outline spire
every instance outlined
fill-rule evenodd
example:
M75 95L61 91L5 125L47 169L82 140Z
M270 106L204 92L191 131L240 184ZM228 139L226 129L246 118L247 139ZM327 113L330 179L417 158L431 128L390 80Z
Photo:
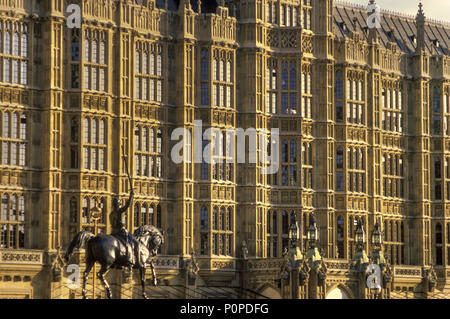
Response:
M198 13L201 14L202 13L201 10L202 4L201 0L198 0L198 4L197 2L198 8Z
M425 35L425 17L423 9L423 5L421 0L419 0L419 9L416 18L417 39L417 43L416 50L417 53L424 49L425 45L424 41Z
M423 5L421 0L419 0L419 10L417 16L418 18L421 17L425 18L423 9Z

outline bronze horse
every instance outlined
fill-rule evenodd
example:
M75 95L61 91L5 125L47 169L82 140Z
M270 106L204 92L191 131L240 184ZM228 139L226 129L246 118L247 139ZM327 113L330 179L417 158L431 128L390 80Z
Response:
M69 260L75 248L86 248L86 266L83 278L82 294L84 299L86 298L86 281L91 270L97 260L101 265L101 269L96 275L102 282L106 290L108 299L112 299L112 295L110 287L105 278L105 275L111 267L121 269L127 266L127 252L126 248L122 242L112 235L98 234L97 236L87 231L80 231L74 238L70 244L65 256L66 263ZM156 276L152 257L156 256L159 248L164 242L164 234L157 227L150 225L145 225L137 228L133 235L138 243L138 247L132 247L137 256L135 256L135 262L132 266L139 269L142 288L142 295L145 299L149 299L145 291L145 271L148 266L152 268L153 282L155 286L157 283Z

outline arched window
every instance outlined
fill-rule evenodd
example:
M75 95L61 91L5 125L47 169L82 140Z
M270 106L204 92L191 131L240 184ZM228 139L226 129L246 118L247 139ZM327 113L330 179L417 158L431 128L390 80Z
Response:
M308 164L311 165L312 165L312 148L311 144L306 145L309 147L307 147L308 157Z
M99 132L100 138L99 143L104 145L105 143L106 145L105 138L105 133L106 135L105 126L105 121L103 118L101 121L100 119L100 123Z
M21 195L20 197L19 195L18 208L18 221L22 221L21 222L25 221L25 199L23 195Z
M9 59L5 59L3 60L4 62L3 81L6 82L10 82L10 74L11 60Z
M98 143L97 135L98 119L93 119L91 122L92 126L91 137L91 143L96 144Z
M362 149L358 149L358 169L364 169L364 160L363 151Z
M217 207L214 207L213 210L212 222L212 226L213 230L218 230L217 225L217 217L218 219Z
M152 75L156 75L155 68L155 56L152 52L150 55L150 74Z
M435 185L435 199L438 200L442 199L441 188L441 182L436 182Z
M139 227L139 205L136 203L134 207L134 225L135 227Z
M278 212L274 211L272 213L272 233L276 234L278 232L277 229L277 213Z
M200 230L205 231L208 229L208 212L206 207L202 207L201 209L200 220Z
M101 223L106 224L107 216L108 216L106 204L106 198L104 197L103 196L100 200L99 206L101 209Z
M435 171L435 178L441 178L441 159L438 157L436 157L434 161Z
M5 34L4 47L4 52L5 54L9 54L11 53L10 51L11 41L10 37L10 33L8 30Z
M161 76L162 74L162 58L161 54L158 54L157 61L157 76Z
M17 113L13 113L11 123L11 137L15 139L17 138L18 124L18 117Z
M227 82L231 82L231 62L229 61L227 61L226 66L226 80Z
M220 210L220 215L219 226L220 230L225 230L225 209L222 207Z
M19 83L19 61L17 60L13 60L12 67L12 83Z
M404 223L402 222L400 222L400 241L403 242L404 242Z
M208 51L205 49L201 51L201 80L208 80L209 78L209 64Z
M162 210L160 205L158 203L156 210L156 227L162 229Z
M388 241L393 241L394 236L393 235L394 231L393 227L393 223L392 221L388 223L388 228L389 226L388 230L389 234L388 235Z
M290 143L290 162L291 162L295 163L297 160L297 147L296 149L297 144L295 140L291 140Z
M101 41L103 42L100 42L100 46L99 61L100 64L105 64L106 59L105 42Z
M140 64L141 58L141 54L140 52L136 52L135 55L135 72L137 73L141 73L141 68Z
M14 33L13 38L13 50L12 54L18 56L19 54L19 37L18 33Z
M295 62L291 62L290 65L291 68L290 73L290 90L296 90L297 88L296 68L296 64Z
M135 144L134 146L136 150L141 150L140 141L140 127L138 126L135 127L135 133L134 131L135 138L134 142Z
M397 238L398 235L397 230L397 222L394 221L392 225L392 241L396 241L394 242L398 241Z
M342 76L342 71L336 71L335 86L335 95L337 99L342 99L343 97L343 85L342 80L343 74Z
M157 132L157 139L156 152L161 153L162 149L162 133L160 129L158 129Z
M82 223L88 223L89 213L89 211L88 200L86 196L84 199L83 197L82 214Z
M141 210L141 215L142 217L141 224L144 225L149 223L147 204L143 204L145 205L142 205Z
M437 223L436 226L436 233L435 231L436 237L436 244L442 244L442 227L440 223Z
M434 88L433 93L433 108L434 112L439 113L440 111L440 88Z
M285 140L283 140L282 145L282 161L284 162L288 162L288 142Z
M93 41L92 46L92 62L93 62L97 63L98 61L98 46L97 41Z
M283 210L282 215L282 233L284 234L288 234L289 228L289 222L288 215L285 210L284 212Z
M284 63L282 63L282 89L284 90L288 90L288 72L287 68L288 66L286 62Z
M86 39L84 42L84 61L85 61L89 62L90 60L90 54L89 56L90 49L90 44L89 40Z
M442 227L440 223L437 223L436 226L435 236L436 248L436 264L438 265L442 265L443 263L442 252L443 254L442 243Z
M1 211L1 220L8 220L8 206L9 198L7 194L6 194L2 196Z
M336 234L337 238L336 245L337 243L337 254L336 258L344 258L344 238L345 234L344 225L344 220L343 216L338 216L337 219L337 230Z
M343 167L343 149L342 147L338 147L336 153L336 166L338 169L342 169Z
M23 57L27 57L27 47L28 49L27 42L27 37L24 33L21 38L21 56Z
M338 216L337 221L337 239L343 239L344 237L344 220L342 216Z
M353 238L353 225L354 227L353 222L354 224L353 218L352 216L349 216L348 221L348 236L349 238Z
M226 225L226 229L227 231L231 231L232 229L232 208L230 207L228 207L227 212Z
M9 137L9 119L10 117L8 112L4 112L6 113L3 113L3 127L2 136L5 137Z
M83 139L84 143L89 143L89 133L90 129L89 118L84 118L83 123L83 135L84 135Z
M149 204L148 211L148 220L149 218L148 224L153 225L154 225L154 206L152 203L150 206Z
M154 152L154 131L151 127L149 130L149 139L148 144L149 148L149 152Z

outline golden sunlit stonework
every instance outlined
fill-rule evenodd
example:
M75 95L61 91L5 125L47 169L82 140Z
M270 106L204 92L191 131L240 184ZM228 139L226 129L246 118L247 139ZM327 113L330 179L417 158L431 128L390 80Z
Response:
M122 148L128 158L135 194L127 216L128 231L149 223L165 230L165 243L155 261L160 286L148 288L150 298L450 298L450 24L426 19L421 6L416 17L381 11L381 29L367 27L368 8L329 0L82 0L0 0L0 298L80 298L81 290L68 284L69 273L61 257L74 235L83 229L94 230L89 210L98 204L103 213L97 228L104 233L110 233L109 215L115 195L127 199L129 188ZM182 126L193 133L195 120L202 120L204 129L214 127L224 131L228 128L280 129L280 165L277 174L264 175L260 164L242 163L173 163L171 131ZM385 265L381 292L366 287L366 276L358 266L369 257L378 260L373 235L376 223L380 224ZM113 269L108 275L114 298L141 298L138 278ZM81 28L68 28L66 8L71 4L79 4L82 14ZM312 219L313 212L317 220L317 248L310 250ZM366 239L361 245L356 241L360 220ZM84 253L81 249L70 263L83 265ZM296 231L298 250L293 251L289 240ZM98 282L97 294L104 297L104 289Z

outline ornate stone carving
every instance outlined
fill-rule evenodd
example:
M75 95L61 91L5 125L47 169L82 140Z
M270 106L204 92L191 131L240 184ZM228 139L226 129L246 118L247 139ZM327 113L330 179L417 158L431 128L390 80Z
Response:
M43 255L41 252L37 252L9 250L0 250L0 263L24 264L32 264L43 265Z

